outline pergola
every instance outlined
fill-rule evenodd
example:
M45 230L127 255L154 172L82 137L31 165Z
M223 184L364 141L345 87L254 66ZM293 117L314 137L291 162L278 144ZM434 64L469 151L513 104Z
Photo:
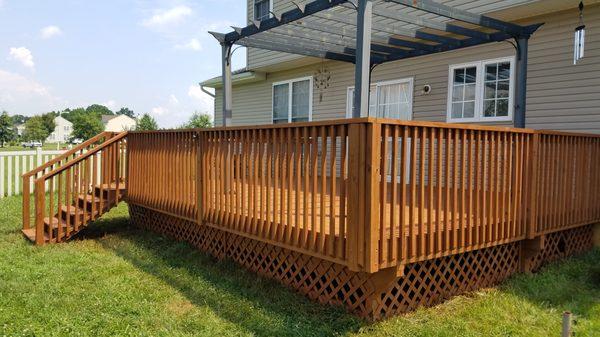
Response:
M528 39L542 24L523 26L452 7L429 0L315 0L305 3L293 3L295 8L280 14L272 13L269 19L254 22L243 28L233 27L233 32L225 33L209 32L222 44L223 122L225 126L231 124L232 110L232 88L231 61L232 46L236 45L347 62L355 63L355 88L353 117L360 117L361 111L368 111L370 83L370 73L375 66L387 62L453 50L488 43L514 39L516 51L516 73L514 123L516 127L525 127Z

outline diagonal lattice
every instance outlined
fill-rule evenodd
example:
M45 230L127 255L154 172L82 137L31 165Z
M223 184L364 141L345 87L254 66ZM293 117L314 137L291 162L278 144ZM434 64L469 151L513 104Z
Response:
M189 243L219 259L230 258L247 269L279 282L322 304L343 306L350 312L369 319L380 319L413 310L420 306L431 306L462 293L494 285L519 271L521 255L521 241L444 257L432 259L406 265L402 276L390 278L378 289L376 280L384 271L371 274L351 271L345 266L241 236L135 205L129 204L129 210L133 224ZM546 246L535 258L536 269L544 263L589 249L592 245L592 226L582 227L548 235Z

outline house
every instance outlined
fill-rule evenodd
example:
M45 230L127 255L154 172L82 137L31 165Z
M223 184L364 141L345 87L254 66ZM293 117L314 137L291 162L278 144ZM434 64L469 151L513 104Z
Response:
M598 1L588 1L584 15L573 9L575 1L479 0L312 0L305 2L254 0L248 3L251 24L225 34L213 33L222 46L222 76L201 83L216 88L216 121L231 127L144 132L103 133L73 149L76 160L62 161L35 181L35 194L24 193L23 234L40 245L68 240L126 196L132 225L183 240L219 259L230 258L247 269L278 281L321 303L339 305L364 318L379 319L439 302L457 294L496 284L513 274L538 270L544 263L591 249L600 232L600 170L600 135L537 129L547 128L598 132L599 95ZM234 43L249 47L247 69L232 73L230 61ZM574 30L586 22L588 48L582 48L581 30ZM81 182L93 183L74 200L71 191L81 191ZM28 173L31 177L49 167L43 166ZM57 181L66 188L51 189ZM68 179L73 171L79 179ZM579 48L573 50L573 36Z
M583 22L586 26L585 56L574 66L574 29L580 25L579 0L460 0L450 2L453 7L523 25L543 23L529 39L525 126L536 129L550 129L600 133L600 1L584 1ZM516 50L511 39L501 42L489 43L461 49L398 60L377 65L371 72L370 84L369 115L407 120L471 123L490 125L513 125L516 88ZM355 75L355 69L352 63L254 48L247 48L247 68L232 74L232 125L283 123L300 121L337 119L351 116ZM247 0L247 23L269 18L295 8L291 0ZM216 89L215 110L215 125L222 125L223 97L221 76L204 81L200 85ZM375 15L373 24L374 38L381 36L377 30L392 27L399 29L414 29L414 25L391 20L388 10L387 19ZM343 30L347 28L342 17L334 17L325 22L310 18L298 25L321 24L317 29L333 25L339 27L339 39L352 41ZM429 18L427 14L410 9L396 13L415 15L424 14L421 18ZM375 1L373 13L383 6L391 6L389 2ZM333 34L323 33L321 39L332 38ZM279 32L268 35L277 42ZM439 4L449 1L434 0ZM425 28L420 32L433 32Z
M102 115L101 118L102 122L104 125L104 130L111 132L120 132L125 131L134 130L138 122L135 119L125 115Z
M22 136L25 130L25 123L23 123L16 125L14 128L15 132L19 137Z
M60 116L54 118L55 128L53 132L47 137L46 142L49 143L60 143L69 142L73 128L73 124L71 122Z

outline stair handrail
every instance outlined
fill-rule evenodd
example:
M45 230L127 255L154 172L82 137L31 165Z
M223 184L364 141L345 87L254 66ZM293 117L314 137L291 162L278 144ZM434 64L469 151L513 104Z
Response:
M59 163L80 151L86 150L86 148L102 139L109 139L116 134L113 132L104 131L67 151L43 164L27 172L22 175L22 211L23 229L25 230L30 228L30 210L31 186L30 181L32 176L34 177L39 173L56 164Z
M53 176L60 173L76 164L114 143L126 137L129 131L124 131L111 138L110 138L93 149L73 159L38 178L35 181L36 184L39 181L44 181Z
M56 157L41 165L27 172L23 173L22 178L29 177L61 161L75 153L97 142L98 140L112 137L116 133L112 132L102 132L95 136L78 145Z
M88 151L72 159L60 166L46 173L40 177L34 180L35 187L35 206L36 212L35 217L36 235L35 233L36 240L36 244L43 244L43 236L44 216L43 211L45 207L45 183L48 179L53 177L72 167L78 163L88 158L102 150L123 139L128 135L128 131L124 131L108 139L99 145ZM119 188L119 183L117 180L117 191Z

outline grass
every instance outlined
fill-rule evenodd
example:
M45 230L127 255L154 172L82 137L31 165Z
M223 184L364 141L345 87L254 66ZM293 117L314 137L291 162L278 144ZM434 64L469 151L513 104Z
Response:
M457 297L443 304L370 325L339 309L318 305L272 281L260 278L227 261L219 262L183 243L129 227L126 205L122 204L88 229L80 238L65 244L34 247L23 239L20 233L20 200L17 196L0 200L0 334L12 336L68 336L72 335L99 336L341 336L559 336L562 310L571 310L577 317L576 336L590 336L600 331L600 249L550 266L535 275L517 275L501 286Z
M36 151L36 148L25 148L19 144L20 145L9 145L2 147L0 147L0 152L11 151ZM42 150L63 150L68 148L68 144L62 143L59 144L55 143L44 143L42 147Z

